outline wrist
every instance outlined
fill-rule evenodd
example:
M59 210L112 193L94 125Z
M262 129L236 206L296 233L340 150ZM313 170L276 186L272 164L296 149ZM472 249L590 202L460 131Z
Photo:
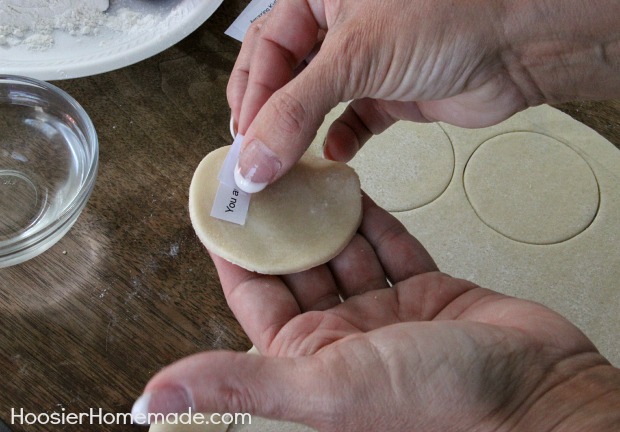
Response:
M618 431L620 426L620 369L613 367L598 354L591 353L579 355L572 359L565 360L558 365L554 369L533 394L529 405L524 408L525 413L521 417L516 429L521 430L532 430L550 432L574 432L587 431L606 432Z
M530 105L561 102L578 99L608 99L620 97L620 28L618 18L620 14L620 3L616 0L571 1L563 0L521 0L505 2L503 13L501 45L502 59L506 69Z

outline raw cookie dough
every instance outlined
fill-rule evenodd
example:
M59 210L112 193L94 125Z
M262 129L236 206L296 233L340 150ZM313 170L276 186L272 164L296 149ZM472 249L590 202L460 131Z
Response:
M229 148L223 147L207 155L197 168L190 187L189 206L191 220L198 237L210 251L246 269L266 274L287 274L302 271L326 262L335 256L347 245L359 226L362 214L360 185L358 175L347 165L309 156L305 156L288 174L261 192L252 195L246 222L243 226L213 218L210 214L218 184L217 175Z
M548 105L528 109L495 126L479 129L465 129L440 123L450 139L454 152L454 173L446 190L431 203L414 210L394 213L431 253L441 270L503 293L540 302L563 315L583 330L614 365L620 366L620 345L617 340L620 324L620 224L620 151L604 138L588 127ZM489 227L489 214L502 214L500 209L507 204L505 199L495 199L479 215L468 198L464 178L468 175L470 181L481 174L466 168L467 162L475 160L477 152L503 135L522 132L531 133L531 141L524 142L524 151L534 150L542 135L549 138L549 149L561 158L554 164L542 163L551 183L557 190L550 195L550 205L555 207L554 221L542 221L529 209L528 224L539 237L530 236L524 221L514 221L514 215L503 212L502 231L517 226L521 231L516 240ZM525 168L518 166L526 155L520 155L518 160L506 161L506 153L498 152L493 162L504 166L505 176L497 176L496 190L512 190L511 185ZM311 147L311 153L319 155L328 126L344 108L340 106L330 113ZM562 164L567 162L581 172L582 182L568 181L562 186L557 183L559 178L566 180L565 168ZM416 132L423 125L412 122L399 122L391 127L400 135ZM385 146L391 144L384 134L372 138L360 151L365 152L367 145ZM545 194L546 177L540 173L537 184L532 184L532 194ZM413 148L400 154L404 163L417 157ZM588 165L597 184L599 204L595 205L596 196L594 183L584 163ZM360 178L363 185L381 180L375 178ZM552 242L569 237L566 241L543 245L530 243ZM530 206L541 197L532 197L525 204ZM569 201L561 204L560 197ZM541 168L541 160L535 164Z
M378 205L389 211L403 211L415 209L430 203L443 193L451 180L454 169L454 153L450 139L439 124L416 124L416 128L404 128L398 123L365 144L363 148L349 163L356 171L360 177L362 189L372 197ZM332 122L343 112L346 105L342 104L329 113L317 135L324 138ZM315 147L312 154L321 155L320 148Z
M597 181L588 163L575 151L561 142L545 135L528 132L515 132L495 136L477 148L468 162L464 174L464 185L469 201L480 218L490 227L513 240L534 244L550 244L565 241L579 234L591 224L595 217L599 203L599 193Z

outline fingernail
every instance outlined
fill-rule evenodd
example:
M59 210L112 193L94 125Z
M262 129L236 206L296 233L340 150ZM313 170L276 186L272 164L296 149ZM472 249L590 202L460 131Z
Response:
M235 180L238 187L242 190L248 193L255 193L264 189L275 177L282 165L276 154L263 143L254 138L241 154L235 169Z
M135 402L131 411L133 422L137 424L149 424L149 414L153 415L157 414L186 413L195 409L193 401L186 388L173 386L175 387L164 387L142 394Z
M322 148L323 158L330 160L333 160L333 156L331 154L327 145L327 136L322 143Z
M229 126L230 132L233 139L236 137L237 133L237 123L236 123L231 115Z

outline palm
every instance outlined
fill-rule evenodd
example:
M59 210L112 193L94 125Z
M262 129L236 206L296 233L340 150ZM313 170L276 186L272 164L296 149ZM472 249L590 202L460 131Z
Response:
M415 276L392 287L371 291L347 299L342 303L325 311L308 311L300 314L283 325L268 345L263 346L264 354L291 357L313 354L349 343L352 335L374 337L381 341L383 331L390 326L396 326L414 335L419 340L418 328L433 329L429 334L435 341L443 338L444 334L451 334L454 328L471 329L471 336L483 338L490 332L498 332L533 345L538 343L553 347L560 353L568 353L580 350L593 349L591 342L575 327L559 315L536 303L508 297L476 286L466 281L457 279L437 272ZM443 290L443 299L433 295L432 291Z
M277 277L254 274L213 255L229 305L263 357L230 352L198 353L164 369L149 382L137 408L159 413L182 412L189 407L214 412L248 412L262 416L305 423L322 431L409 430L418 432L455 431L542 430L541 423L552 429L554 422L547 424L548 406L564 406L556 389L585 370L609 365L586 337L566 320L541 305L511 298L440 273L429 255L395 218L364 196L364 216L360 228L345 250L329 263L301 273ZM532 407L538 407L538 414L532 414Z
M590 341L575 327L560 316L538 304L508 297L438 272L432 259L395 219L365 198L364 220L359 233L341 255L328 264L299 274L279 277L252 274L214 256L229 304L255 345L265 356L291 358L309 357L326 366L319 372L322 391L333 398L330 403L349 407L346 422L354 431L373 419L367 419L366 407L384 403L396 412L409 412L414 405L421 412L410 415L413 420L423 414L437 425L451 423L442 409L429 413L425 401L433 400L433 407L459 406L449 414L466 430L488 419L493 427L511 410L523 404L549 368L574 354L596 351ZM333 419L326 420L319 417L315 426L328 430ZM352 406L361 412L350 412ZM426 430L434 430L431 423Z

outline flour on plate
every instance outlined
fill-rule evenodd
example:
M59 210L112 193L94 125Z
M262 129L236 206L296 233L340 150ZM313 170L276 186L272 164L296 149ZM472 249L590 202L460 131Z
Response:
M29 49L42 51L54 47L56 32L64 32L76 37L96 35L103 29L119 32L128 32L149 27L156 18L152 15L141 13L124 8L119 9L113 14L106 12L110 5L110 0L0 0L0 49L16 46L24 46Z

